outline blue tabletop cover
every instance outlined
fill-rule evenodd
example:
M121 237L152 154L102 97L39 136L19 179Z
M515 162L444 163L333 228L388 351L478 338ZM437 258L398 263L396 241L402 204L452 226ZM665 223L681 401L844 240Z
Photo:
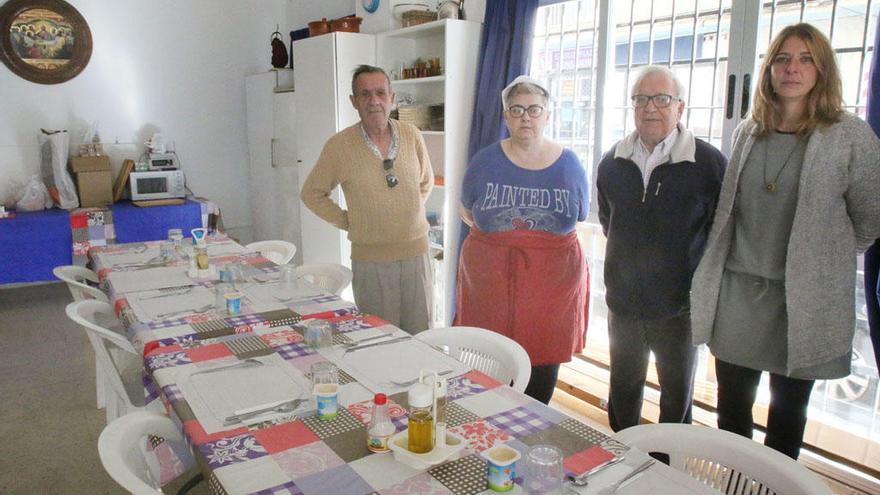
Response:
M57 265L69 265L73 263L73 245L70 212L59 208L33 212L16 212L14 217L0 219L0 284L46 281L55 280L52 270ZM151 240L166 239L168 228L182 228L185 237L190 235L191 230L202 226L201 204L187 199L183 205L137 207L128 202L117 203L111 206L116 242L121 243L139 242Z
M202 227L201 210L201 204L187 199L184 205L177 205L138 207L128 202L115 203L112 207L113 219L117 243L127 243L153 240L166 239L168 230L172 228L182 228L185 237L189 237L192 229Z
M52 270L55 266L72 264L72 235L68 210L51 209L37 212L16 212L15 217L0 219L0 283L20 283L55 279Z

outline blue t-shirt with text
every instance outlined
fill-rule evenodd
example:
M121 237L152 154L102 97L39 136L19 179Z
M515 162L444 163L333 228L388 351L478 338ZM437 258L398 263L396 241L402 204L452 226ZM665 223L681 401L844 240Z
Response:
M562 235L571 232L577 222L586 220L589 209L589 188L586 173L575 153L565 148L560 157L550 166L540 170L530 170L517 166L504 154L500 142L478 151L471 161L464 178L461 204L473 213L476 225L481 231L494 232L517 230L539 230Z

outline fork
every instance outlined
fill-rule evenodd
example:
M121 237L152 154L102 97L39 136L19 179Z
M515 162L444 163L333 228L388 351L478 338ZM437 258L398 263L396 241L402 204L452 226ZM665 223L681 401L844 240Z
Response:
M649 459L635 468L626 475L612 484L602 489L598 493L601 495L608 495L616 493L621 486L627 481L649 468L656 462L655 459Z
M212 304L207 304L199 308L193 309L187 309L171 312L160 314L155 317L158 319L163 319L172 316L183 314L201 314L207 312L215 306Z

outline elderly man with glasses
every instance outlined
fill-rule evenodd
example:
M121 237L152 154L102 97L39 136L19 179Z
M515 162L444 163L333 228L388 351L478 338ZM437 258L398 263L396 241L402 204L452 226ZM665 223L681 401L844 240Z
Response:
M690 327L689 296L692 276L705 248L727 161L715 147L697 138L679 123L685 107L682 85L668 68L650 65L639 73L632 86L631 95L636 130L614 146L600 161L597 176L599 219L607 239L604 267L610 351L609 424L616 431L639 424L649 355L653 351L660 387L660 422L690 423L696 355Z
M430 326L433 290L429 254L428 224L424 204L433 185L433 172L424 141L418 128L389 118L394 97L388 76L381 68L361 65L353 73L351 103L357 110L361 120L330 138L325 145L317 162L303 185L301 197L305 205L322 219L347 232L350 241L355 301L361 311L377 315L409 333L416 334ZM343 210L329 195L338 184L345 195L347 210Z

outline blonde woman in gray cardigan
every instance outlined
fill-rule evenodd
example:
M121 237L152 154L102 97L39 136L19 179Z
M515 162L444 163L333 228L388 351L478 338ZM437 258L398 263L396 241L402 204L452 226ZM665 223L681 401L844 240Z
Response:
M693 278L691 297L692 324L695 344L707 343L716 358L719 427L751 438L753 425L752 408L762 371L769 371L771 396L765 444L796 459L801 448L810 394L815 380L840 378L849 374L854 330L854 293L857 256L880 235L880 142L866 123L842 109L841 84L834 53L827 38L809 23L785 27L772 42L762 65L751 117L736 128L729 165L725 175L707 248Z

